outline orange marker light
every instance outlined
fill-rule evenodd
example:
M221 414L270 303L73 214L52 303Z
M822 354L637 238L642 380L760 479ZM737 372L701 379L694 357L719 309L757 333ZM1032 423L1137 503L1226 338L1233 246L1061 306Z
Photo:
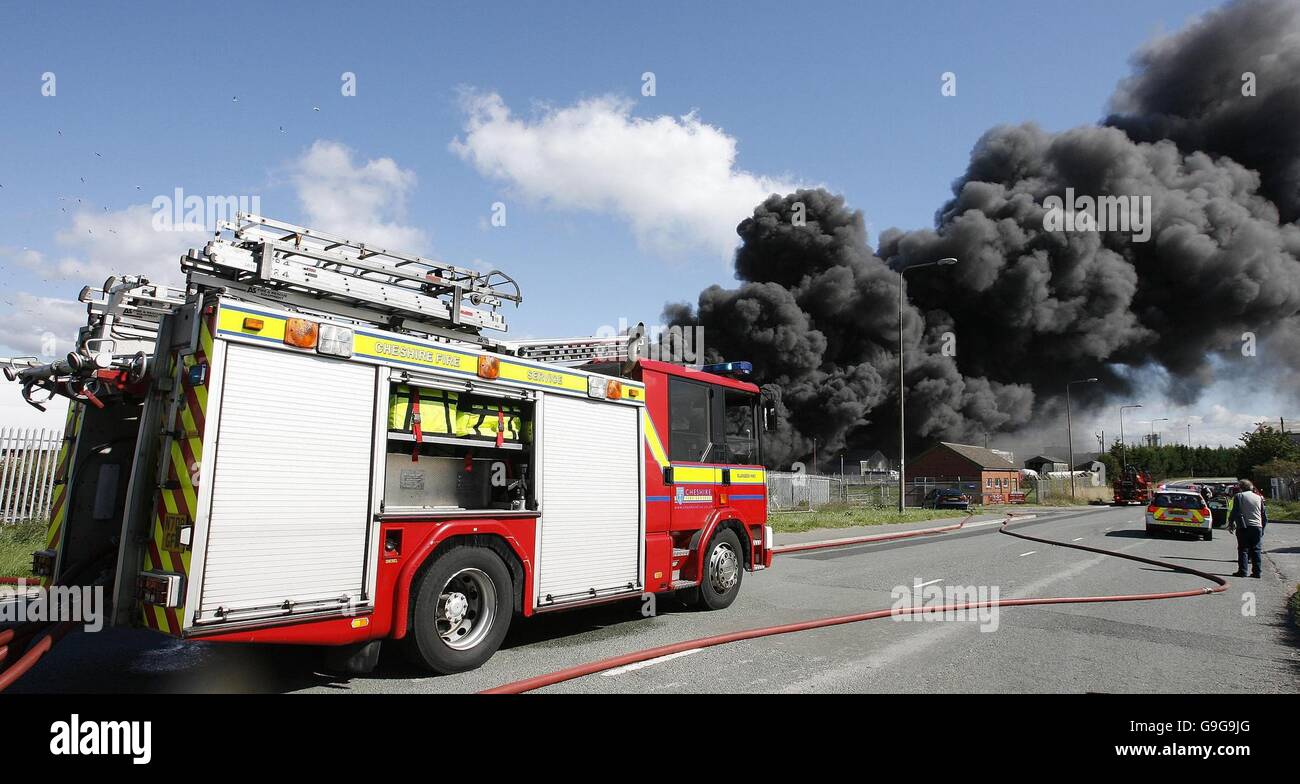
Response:
M264 329L264 322L262 319L250 317L246 317L243 321L243 329L246 331L251 331L255 332Z
M606 390L606 398L612 400L620 399L622 395L622 385L616 381L612 380L607 383Z
M477 374L478 376L485 379L495 379L499 377L500 371L500 366L499 359L493 357L482 356L478 357Z
M305 319L291 318L286 321L285 332L283 340L285 344L306 349L314 348L317 344L319 335L319 325Z

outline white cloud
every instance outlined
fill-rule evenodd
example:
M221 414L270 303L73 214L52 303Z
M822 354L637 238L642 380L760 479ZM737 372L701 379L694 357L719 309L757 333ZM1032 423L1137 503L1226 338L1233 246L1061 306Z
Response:
M180 257L191 247L202 247L210 233L198 226L179 230L159 230L154 227L154 212L149 205L139 204L115 212L99 213L83 210L72 215L71 225L55 234L54 244L62 250L56 255L32 249L17 250L0 248L0 259L16 268L23 268L45 283L71 281L81 284L99 285L112 275L141 274L153 282L183 285L184 279L179 263Z
M46 360L62 356L72 349L72 341L79 327L86 323L85 304L60 298L35 296L26 292L6 292L0 296L4 304L0 312L0 351L7 350L17 356L36 356Z
M651 119L632 117L632 102L614 97L593 98L565 108L547 110L533 122L515 118L498 94L467 93L464 101L467 114L464 138L453 139L449 148L486 176L508 182L522 197L564 208L616 214L630 223L640 243L660 252L677 253L689 247L701 247L727 259L738 242L735 228L767 195L794 191L796 184L736 169L737 141L719 128L701 122L694 113L681 117L661 116Z
M371 243L394 250L420 253L428 243L427 235L420 229L405 224L407 198L418 181L413 171L401 168L392 158L378 158L355 164L352 149L336 142L318 140L289 167L307 225L351 240Z

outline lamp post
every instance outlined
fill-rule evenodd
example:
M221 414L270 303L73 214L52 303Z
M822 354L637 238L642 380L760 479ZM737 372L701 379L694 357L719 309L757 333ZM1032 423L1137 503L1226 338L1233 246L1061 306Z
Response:
M1120 424L1121 446L1121 467L1124 468L1127 466L1127 450L1124 433L1123 422L1123 418L1124 410L1128 408L1141 408L1143 404L1133 404L1129 405L1122 405L1119 412Z
M1191 433L1191 424L1189 420L1186 425L1187 433L1187 440L1189 451L1188 455L1190 478L1195 478L1194 458Z
M904 511L905 483L905 404L903 322L903 312L905 297L905 274L908 270L938 265L947 266L958 264L958 258L946 257L937 261L929 262L899 268L900 279L898 294L898 339L899 361L899 471L898 488L899 492L898 507L900 514Z
M1071 500L1074 501L1076 497L1072 432L1071 409L1070 386L1075 384L1094 383L1098 382L1099 378L1093 377L1086 379L1071 381L1066 384L1067 422L1067 436L1069 459L1069 464L1068 469L1070 473Z

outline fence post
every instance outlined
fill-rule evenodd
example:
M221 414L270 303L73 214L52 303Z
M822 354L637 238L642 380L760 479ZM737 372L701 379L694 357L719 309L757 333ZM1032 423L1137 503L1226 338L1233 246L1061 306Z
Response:
M16 496L15 490L17 475L17 461L15 456L21 436L21 431L17 428L13 428L6 444L5 455L5 471L3 505L0 509L0 521L9 522L12 503Z
M34 520L42 517L45 501L50 491L49 470L52 431L42 429L39 443L37 481L38 493L34 496L31 516Z

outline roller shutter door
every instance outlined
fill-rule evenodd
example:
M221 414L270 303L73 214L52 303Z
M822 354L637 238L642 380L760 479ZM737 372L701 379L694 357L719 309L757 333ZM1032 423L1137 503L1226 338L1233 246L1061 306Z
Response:
M643 486L642 481L642 448L639 407L549 395L545 398L541 455L542 509L538 588L539 607L641 588Z
M226 354L210 515L197 622L219 621L218 607L233 621L274 612L289 602L296 612L340 607L343 596L358 602L363 596L369 519L375 407L375 369L362 364L231 343Z

